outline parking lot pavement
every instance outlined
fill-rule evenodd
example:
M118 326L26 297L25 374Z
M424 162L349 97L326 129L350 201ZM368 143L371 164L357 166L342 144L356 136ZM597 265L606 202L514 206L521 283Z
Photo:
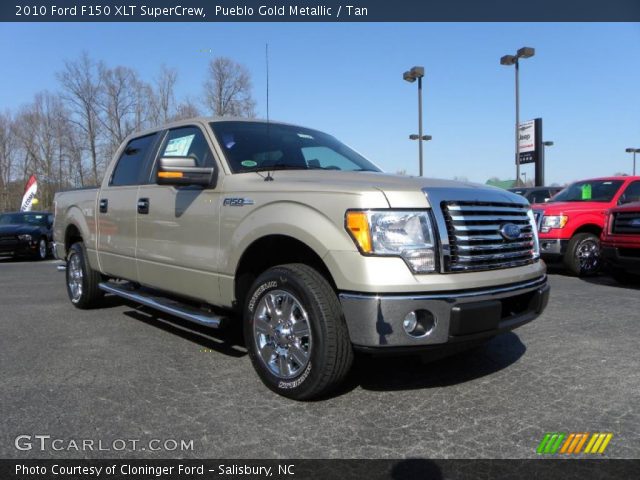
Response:
M102 310L78 311L67 301L63 274L56 271L53 262L19 262L0 259L0 458L193 458L387 458L410 457L447 458L531 458L545 432L613 432L605 457L640 458L640 354L640 290L620 287L607 277L586 281L551 273L551 300L544 315L513 333L503 334L478 350L425 365L414 358L359 358L347 386L330 399L308 403L293 402L273 394L261 384L235 334L211 332L112 298ZM150 451L151 440L183 440L186 450L165 444L170 450ZM43 452L33 435L51 435L60 451L53 451L48 439ZM17 435L31 435L31 450L15 449ZM77 451L73 442L94 440L94 450ZM20 448L29 448L22 438Z

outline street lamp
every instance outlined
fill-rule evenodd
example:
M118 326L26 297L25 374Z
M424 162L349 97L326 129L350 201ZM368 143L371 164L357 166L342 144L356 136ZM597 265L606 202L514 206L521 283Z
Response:
M516 114L515 136L516 154L516 181L519 181L520 175L520 170L519 155L520 151L519 146L519 73L519 58L529 58L534 56L535 52L534 48L528 47L522 47L517 51L516 55L506 55L500 58L500 64L506 66L515 65L515 92Z
M422 130L422 79L424 75L424 67L420 66L414 66L411 70L404 72L403 77L404 80L412 83L418 80L418 135L411 135L410 139L418 140L419 148L419 175L423 177L423 146L422 144L423 140L429 140L432 138L425 139Z
M624 150L628 153L633 153L633 176L637 175L636 174L636 153L640 153L640 148L627 148Z

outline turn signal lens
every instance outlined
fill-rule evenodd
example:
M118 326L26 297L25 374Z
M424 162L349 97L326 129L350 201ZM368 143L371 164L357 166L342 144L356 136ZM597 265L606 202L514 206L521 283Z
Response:
M163 178L182 178L184 173L180 172L175 172L161 171L159 172L158 173L158 177Z
M372 253L372 248L371 235L367 215L365 212L357 211L349 211L346 216L346 227L357 244L364 253Z

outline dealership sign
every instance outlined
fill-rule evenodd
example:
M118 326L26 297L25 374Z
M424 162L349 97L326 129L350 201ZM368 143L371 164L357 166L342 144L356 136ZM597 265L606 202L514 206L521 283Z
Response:
M538 151L536 141L536 124L539 119L524 122L519 125L518 137L519 139L519 164L534 163L538 160Z

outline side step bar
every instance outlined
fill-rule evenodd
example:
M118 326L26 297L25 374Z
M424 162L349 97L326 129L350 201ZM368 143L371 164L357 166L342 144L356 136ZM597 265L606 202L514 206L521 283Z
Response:
M189 321L213 328L219 328L224 320L224 317L211 313L205 312L186 304L164 297L153 295L152 293L140 290L130 290L125 287L103 282L99 284L99 288L104 291L138 303L143 305L180 318Z

